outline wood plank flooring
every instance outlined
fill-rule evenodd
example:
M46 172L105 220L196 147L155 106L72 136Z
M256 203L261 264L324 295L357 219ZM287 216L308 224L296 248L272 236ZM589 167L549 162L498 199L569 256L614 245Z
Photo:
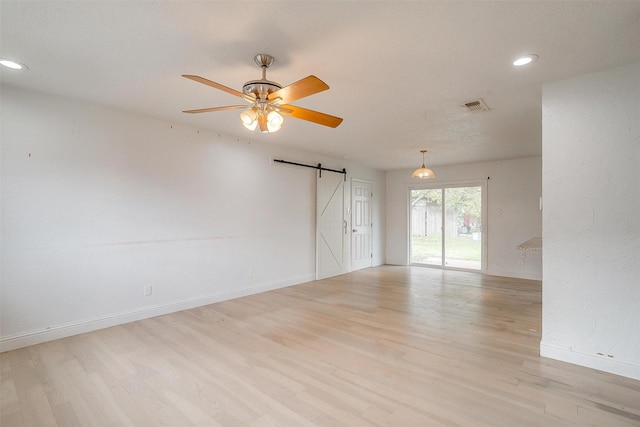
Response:
M640 382L540 357L541 291L540 282L484 276L479 274L412 267L385 266L175 313L3 353L0 357L2 376L1 426L9 426L512 426L640 426Z

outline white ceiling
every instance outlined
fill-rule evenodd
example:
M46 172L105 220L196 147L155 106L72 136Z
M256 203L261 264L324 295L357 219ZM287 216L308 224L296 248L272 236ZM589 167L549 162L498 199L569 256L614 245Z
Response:
M384 170L417 167L421 161L419 150L425 147L429 166L541 155L541 93L542 83L628 64L640 60L640 1L429 2L223 1L0 1L1 27L0 56L14 58L30 67L26 73L3 69L0 78L7 84L65 96L237 136L243 140L272 142L357 161ZM336 130L289 117L280 132L267 135L246 131L239 121L239 110L190 115L180 112L186 109L238 104L239 98L183 78L180 74L196 74L241 91L243 82L260 78L261 72L252 60L256 53L268 53L277 58L266 77L285 85L311 74L318 76L332 89L297 101L293 104L345 118ZM536 53L540 60L525 68L515 69L510 62L521 53ZM482 97L491 110L483 113L468 113L460 104Z

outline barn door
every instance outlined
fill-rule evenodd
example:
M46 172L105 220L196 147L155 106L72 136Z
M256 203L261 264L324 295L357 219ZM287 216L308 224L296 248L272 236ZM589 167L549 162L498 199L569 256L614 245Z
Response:
M344 218L344 175L330 172L325 172L317 176L316 249L316 279L321 279L338 275L345 273L345 234L347 230Z

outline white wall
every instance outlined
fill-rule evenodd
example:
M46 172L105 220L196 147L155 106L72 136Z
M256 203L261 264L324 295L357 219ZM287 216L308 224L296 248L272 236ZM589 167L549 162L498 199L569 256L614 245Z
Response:
M3 86L1 142L2 182L0 317L0 351L225 299L312 280L315 276L315 170L273 163L272 158L315 164L319 162L348 170L348 176L370 180L379 197L374 200L374 215L380 219L375 229L374 264L384 262L384 173L355 164L266 143L251 143L231 137L79 102ZM153 285L153 295L143 296L144 285Z
M640 379L640 62L628 66L548 84L543 88L543 180L544 222L543 328L541 355Z
M541 227L542 217L539 207L539 202L541 195L541 158L525 158L519 159L448 166L430 168L436 173L436 179L426 181L428 185L454 183L470 181L486 181L488 189L487 212L487 263L486 274L540 280L542 276L542 257L540 252L526 252L524 260L522 258L523 253L516 246L533 237L540 237L542 233ZM391 264L407 265L408 261L408 186L420 185L420 181L411 178L412 170L387 172L387 262Z

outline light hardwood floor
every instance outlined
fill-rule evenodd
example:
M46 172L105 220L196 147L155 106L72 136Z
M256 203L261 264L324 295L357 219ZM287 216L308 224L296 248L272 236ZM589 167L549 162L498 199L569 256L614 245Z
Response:
M541 319L541 287L539 282L422 268L385 266L162 316L0 354L2 379L2 426L247 426L440 426L640 426L640 382L544 358L538 356Z

